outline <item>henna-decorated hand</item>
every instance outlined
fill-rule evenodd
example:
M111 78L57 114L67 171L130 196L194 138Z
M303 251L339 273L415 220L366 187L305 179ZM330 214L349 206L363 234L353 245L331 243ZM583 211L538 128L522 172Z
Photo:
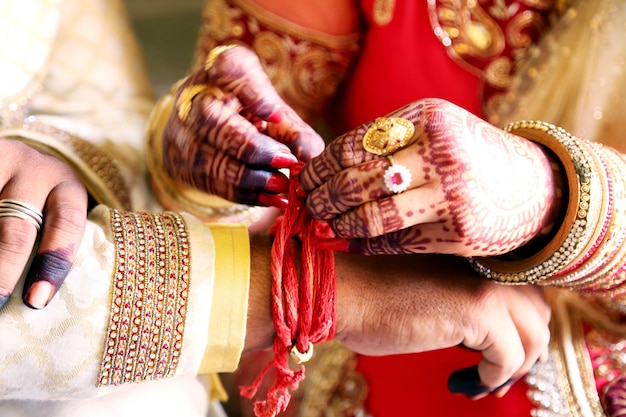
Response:
M412 181L406 175L396 180L410 185L406 191L395 194L384 182L384 173L391 165L390 158L364 150L363 138L371 123L365 124L337 138L322 154L306 164L300 175L301 186L308 192L307 206L315 218L327 219L338 236L350 241L339 241L339 246L354 252L371 254L416 253L445 253L466 256L477 256L503 254L523 245L547 229L560 208L555 201L555 181L550 161L538 145L498 129L461 108L440 99L426 99L409 104L388 116L406 119L414 124L415 132L404 148L392 153L395 166L405 166L410 172Z
M57 158L16 140L0 138L0 167L0 202L4 202L0 219L0 308L7 302L28 265L22 297L27 305L38 309L46 306L63 283L74 260L86 226L88 201L85 187L69 166ZM39 232L40 238L36 253L29 267L28 261L36 245L37 229L29 214L35 212L18 204L28 205L34 210L43 212L43 224Z
M279 194L288 191L288 180L278 169L291 167L298 160L307 161L321 152L325 145L320 136L295 113L279 96L273 87L254 52L244 47L235 45L208 59L212 62L207 67L192 74L182 83L177 93L177 104L168 121L163 138L163 150L164 166L174 180L202 191L217 195L232 201L246 204L284 207L286 200Z

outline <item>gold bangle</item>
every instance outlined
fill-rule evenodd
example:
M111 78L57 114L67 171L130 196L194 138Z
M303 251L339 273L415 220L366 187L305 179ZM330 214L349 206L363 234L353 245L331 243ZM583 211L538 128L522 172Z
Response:
M469 258L470 263L477 272L490 279L509 284L522 284L543 281L576 263L595 240L600 232L598 225L600 219L605 219L602 214L606 211L607 203L603 197L603 182L598 168L600 164L592 148L583 140L575 137L562 128L541 121L523 121L511 124L504 130L540 144L551 150L560 161L568 181L570 199L563 221L551 242L538 252L524 259L509 261L493 257L483 258Z
M191 109L193 99L199 94L207 90L208 86L204 85L193 85L183 89L180 93L176 101L177 114L180 120L186 123L188 120Z
M222 90L215 86L211 85L192 85L184 88L180 93L176 101L176 108L179 119L187 124L191 110L193 99L200 94L204 94L209 96L218 100L222 100L227 96Z

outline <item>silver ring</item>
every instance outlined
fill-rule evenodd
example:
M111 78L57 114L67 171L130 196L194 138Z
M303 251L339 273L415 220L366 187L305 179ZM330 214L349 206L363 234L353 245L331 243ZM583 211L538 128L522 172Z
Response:
M395 194L398 194L408 189L412 180L412 176L408 168L402 165L397 164L396 165L392 155L387 156L390 163L390 165L385 171L383 176L384 184L387 190Z
M15 217L20 218L29 222L35 226L39 230L43 222L43 213L34 207L26 203L12 199L2 199L0 202L0 217Z

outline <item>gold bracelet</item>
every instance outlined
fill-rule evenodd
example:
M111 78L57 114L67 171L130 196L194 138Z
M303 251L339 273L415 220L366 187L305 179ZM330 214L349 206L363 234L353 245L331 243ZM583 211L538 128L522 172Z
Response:
M598 238L608 205L603 196L606 181L602 181L603 172L597 168L601 165L593 150L584 140L574 137L562 128L541 121L524 121L511 124L505 130L540 144L551 150L561 163L568 182L570 199L561 225L550 243L536 253L524 259L509 261L494 257L468 259L475 270L485 277L502 283L517 284L533 283L543 281L574 264L583 256L585 252Z

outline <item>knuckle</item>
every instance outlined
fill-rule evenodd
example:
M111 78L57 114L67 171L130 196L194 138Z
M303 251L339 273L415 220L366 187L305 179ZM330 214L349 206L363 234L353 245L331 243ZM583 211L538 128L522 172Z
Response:
M385 220L381 210L379 209L378 205L372 204L366 204L363 208L364 213L361 219L360 219L363 225L362 229L363 235L362 237L373 237L383 235L385 232ZM354 214L356 217L356 210Z
M56 229L67 233L76 234L81 233L85 226L86 222L86 211L84 207L69 203L65 203L60 205L53 213L53 217L54 221L49 225Z

